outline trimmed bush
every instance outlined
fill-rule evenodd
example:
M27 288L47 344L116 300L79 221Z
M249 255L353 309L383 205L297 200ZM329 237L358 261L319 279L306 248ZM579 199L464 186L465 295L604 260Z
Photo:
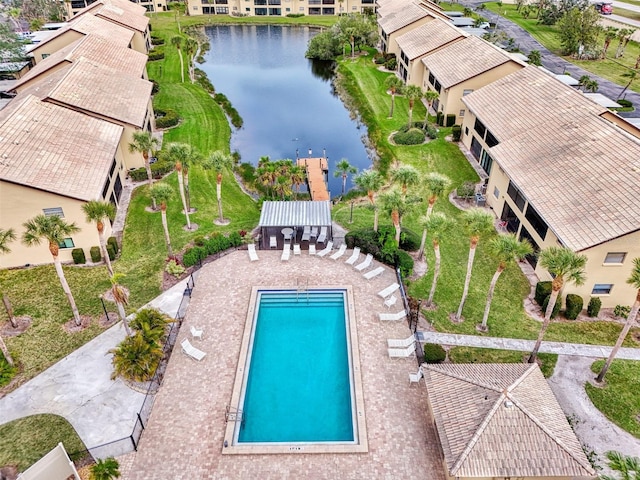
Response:
M461 132L462 130L460 125L453 125L452 128L452 141L456 142L460 141L461 136Z
M84 264L86 263L86 259L84 251L82 248L74 248L71 253L73 258L74 264Z
M204 248L206 248L207 255L212 255L229 248L230 244L228 238L222 235L218 234L214 235L206 241Z
M388 60L386 60L384 65L386 69L391 71L395 71L397 67L397 62L396 58L392 58Z
M99 246L94 246L90 248L90 256L93 263L97 263L101 262L102 258L102 257Z
M112 245L108 244L107 243L106 249L110 260L113 261L116 259L116 253Z
M155 109L156 119L156 128L167 128L172 127L178 124L180 120L179 116L176 111L169 109L165 110L161 110Z
M119 252L119 246L116 237L112 236L107 239L107 244L111 245L113 248L116 254Z
M454 125L455 124L456 116L455 114L447 114L446 117L446 122L445 126L448 127L450 127Z
M629 306L620 305L616 305L613 312L615 317L622 318L627 318L631 310L631 307Z
M437 139L438 135L438 130L434 127L430 125L429 125L426 130L426 132L427 136L431 139Z
M633 107L633 103L629 100L625 99L616 100L617 103L626 108Z
M421 236L411 230L403 228L401 234L400 244L400 248L409 252L418 250L420 246L421 240Z
M408 277L412 274L414 266L414 261L412 257L408 253L403 250L397 250L396 254L397 258L397 264L403 277Z
M243 237L240 233L240 232L235 231L230 234L228 238L231 247L237 247L243 244Z
M437 112L436 117L436 122L439 126L443 126L444 122L444 117L442 112Z
M534 296L535 301L538 305L542 305L547 297L550 296L552 288L552 281L541 281L537 283Z
M152 45L156 46L159 45L164 45L165 43L165 42L164 38L157 36L151 35Z
M185 268L174 260L170 260L167 264L165 268L165 271L171 275L172 275L177 278L185 272Z
M465 182L456 189L456 193L457 197L462 198L468 198L472 197L475 193L475 184L472 182L467 182L469 181Z
M601 308L601 303L602 305L601 299L597 297L591 297L587 307L587 314L588 316L593 318L597 317Z
M151 80L152 84L152 88L151 95L154 95L158 93L160 87L158 82L154 80Z
M556 318L560 311L562 302L560 296L558 296L551 315L551 318ZM542 311L545 316L548 304L548 303L550 299L550 295L544 299L542 306Z
M148 55L148 61L155 61L160 60L165 58L165 55L164 50L160 49L155 49L151 51L150 51Z
M443 347L437 344L427 343L424 346L424 358L426 363L433 364L439 363L443 362L446 358L446 352Z
M206 241L206 239L204 236L200 235L198 236L196 236L193 241L196 246L204 246Z
M566 302L565 317L570 320L575 320L583 309L583 300L581 296L574 294L568 294L566 297Z
M422 129L416 128L412 128L405 132L400 131L393 136L394 142L400 145L416 145L424 143L425 139L425 133Z

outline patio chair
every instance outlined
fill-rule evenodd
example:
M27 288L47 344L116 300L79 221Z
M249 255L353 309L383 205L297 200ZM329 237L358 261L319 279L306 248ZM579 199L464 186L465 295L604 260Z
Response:
M406 348L411 345L413 345L416 339L415 340L415 335L411 335L411 336L404 339L388 339L387 343L389 348Z
M281 261L288 261L290 257L291 253L291 246L289 243L285 243L284 246L281 257Z
M384 267L380 266L375 269L364 274L363 275L365 279L369 280L383 273L384 271Z
M277 248L277 240L276 236L270 236L270 242L269 244L270 248Z
M312 228L311 226L310 237L316 239L318 235L318 229L316 226L313 226Z
M320 243L324 243L326 242L327 234L327 228L326 226L322 226L320 230L320 234L317 239L317 242Z
M373 255L371 254L367 254L365 260L361 263L355 266L355 269L359 271L363 271L364 270L370 266L373 260Z
M190 332L191 334L193 339L197 339L202 340L203 332L203 330L201 329L196 328L195 326L191 326L190 328Z
M379 296L386 299L388 297L393 293L400 288L399 284L394 282L394 283L379 292L378 293L378 297Z
M316 253L318 257L323 257L330 253L332 249L333 245L333 241L329 241L324 249Z
M402 320L407 317L406 316L406 310L402 310L402 311L394 313L379 313L379 320L384 321L397 321Z
M303 231L303 233L301 241L310 241L311 229L311 227L309 226L304 226Z
M299 244L294 244L293 247L293 254L296 255L301 255L301 249Z
M391 295L391 296L386 299L385 298L384 305L389 309L397 302L397 298L395 295Z
M415 345L411 345L403 349L389 348L388 349L388 354L390 358L406 358L412 355L415 351Z
M257 261L260 259L259 258L256 251L255 244L248 244L247 247L248 252L250 260L253 262L253 261Z
M418 383L423 376L423 373L421 367L419 367L418 372L414 374L410 373L409 376L409 383Z
M206 353L198 349L191 344L188 339L184 339L181 343L182 351L184 353L191 358L200 361L206 356Z
M309 247L309 255L316 255L316 245L314 244L310 244Z
M347 247L346 244L342 244L338 250L334 254L330 256L331 259L336 260L344 255L345 252Z
M352 255L344 262L349 265L354 265L357 260L358 260L360 252L360 247L354 247L354 249Z

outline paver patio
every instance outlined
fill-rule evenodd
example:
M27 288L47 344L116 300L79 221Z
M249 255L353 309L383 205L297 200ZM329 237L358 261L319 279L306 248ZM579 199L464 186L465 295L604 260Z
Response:
M387 267L383 274L369 281L351 267L340 261L303 255L294 257L288 262L280 262L280 251L258 251L260 261L251 263L247 253L240 250L203 267L199 273L189 308L146 429L143 433L138 451L123 470L123 478L134 480L166 478L179 479L303 478L308 479L362 478L443 479L442 457L432 419L429 415L424 384L409 386L408 373L417 371L415 356L408 359L388 359L387 338L406 338L410 333L406 322L380 323L376 313L386 310L376 293L396 280L394 272ZM369 448L368 453L339 454L222 455L226 405L230 401L251 289L253 285L295 286L298 278L310 285L352 285L354 296ZM179 352L179 341L190 337L188 332L191 325L204 328L204 339L191 342L208 355L199 363Z

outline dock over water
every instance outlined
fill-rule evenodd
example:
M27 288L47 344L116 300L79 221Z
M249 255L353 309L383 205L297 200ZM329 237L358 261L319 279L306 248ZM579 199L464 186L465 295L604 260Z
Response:
M330 197L325 176L328 171L328 160L324 157L317 158L297 158L297 165L306 168L307 181L312 201L323 201L330 200Z

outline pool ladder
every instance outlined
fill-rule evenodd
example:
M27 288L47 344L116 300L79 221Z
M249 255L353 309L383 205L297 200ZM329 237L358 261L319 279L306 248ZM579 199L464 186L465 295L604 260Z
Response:
M308 304L309 300L308 279L303 279L297 278L296 281L296 300L299 301L301 296L299 295L304 294L307 302Z
M232 422L239 422L243 424L244 419L242 410L235 408L227 404L225 414L225 423Z

